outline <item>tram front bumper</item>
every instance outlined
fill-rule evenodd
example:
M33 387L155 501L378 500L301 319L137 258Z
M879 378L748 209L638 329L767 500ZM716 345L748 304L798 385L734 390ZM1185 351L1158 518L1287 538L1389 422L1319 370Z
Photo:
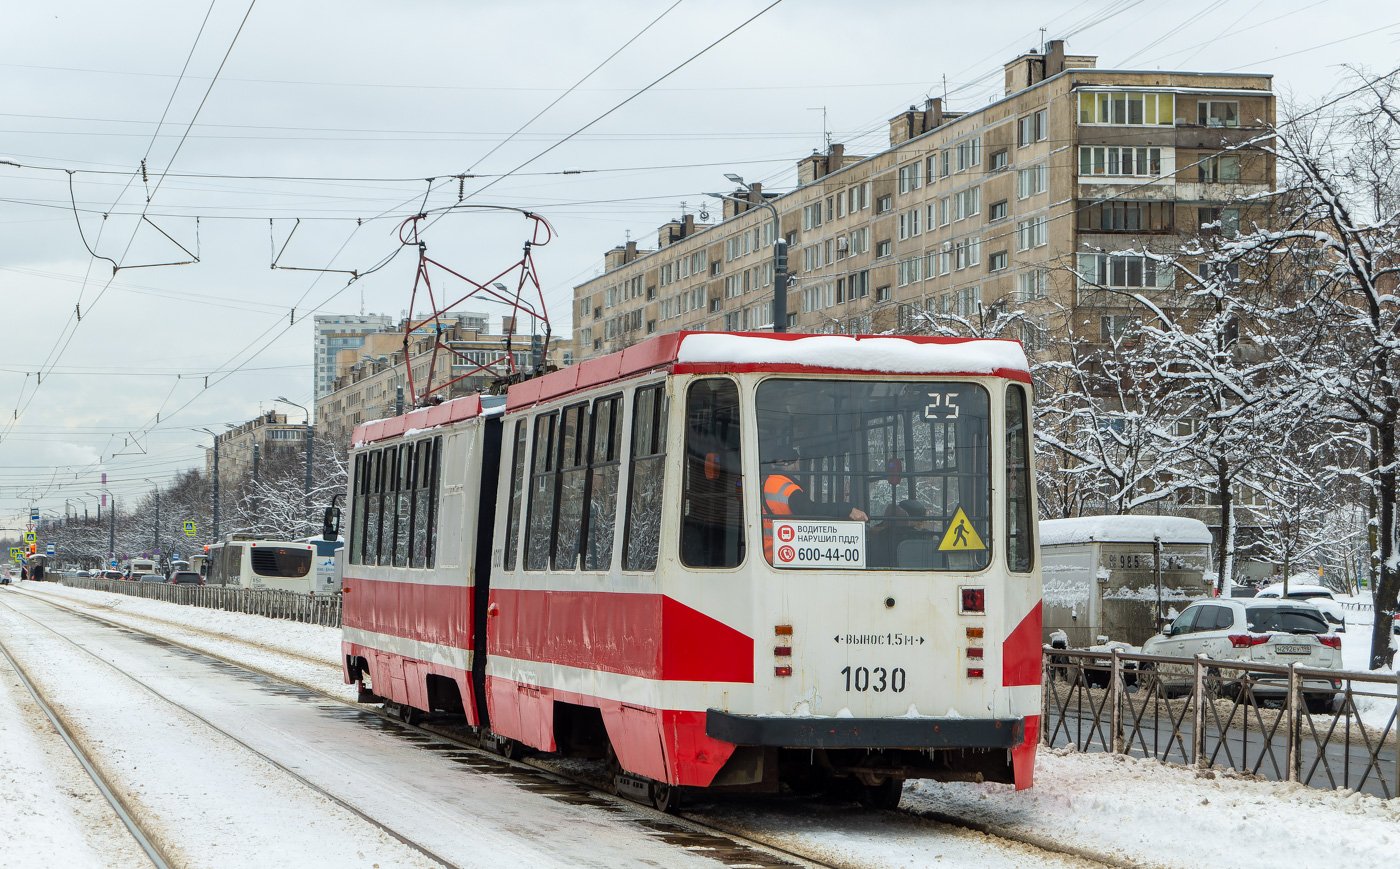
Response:
M706 716L706 734L712 738L738 745L771 746L786 748L903 748L907 749L1000 748L1009 749L1022 744L1025 730L1025 718L984 719L968 718L846 718L737 715L710 708Z

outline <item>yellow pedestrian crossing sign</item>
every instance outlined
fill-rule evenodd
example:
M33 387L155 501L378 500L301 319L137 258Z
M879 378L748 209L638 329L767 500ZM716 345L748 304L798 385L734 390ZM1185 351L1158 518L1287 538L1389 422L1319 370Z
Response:
M183 526L185 536L192 537L196 536L196 524L192 521L184 521Z
M10 553L11 559L16 562L19 562L21 559L21 551L20 547L10 547Z
M25 543L35 543L37 539L36 532L31 531L25 533Z
M985 545L966 516L963 510L959 506L939 546L939 551L962 551L985 550Z

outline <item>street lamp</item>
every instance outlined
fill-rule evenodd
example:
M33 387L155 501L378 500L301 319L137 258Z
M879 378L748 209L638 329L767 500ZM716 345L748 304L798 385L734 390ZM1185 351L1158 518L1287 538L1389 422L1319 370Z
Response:
M215 541L220 540L220 515L219 492L219 449L218 434L207 428L193 428L194 431L207 433L213 437L213 452L214 456L212 490L212 512L213 534Z
M159 534L160 512L160 492L158 484L148 478L142 478L153 486L155 501L155 508L153 534L154 542L154 555L158 565L160 560L160 541Z
M301 408L306 415L305 426L305 439L306 443L305 460L304 495L304 509L308 517L311 508L310 503L310 495L312 480L313 438L314 434L309 419L309 410L304 406L290 400L285 397L279 396L274 400Z
M509 303L491 296L484 296L484 300L523 309L531 315L531 357L532 371L538 371L543 362L541 346L537 335L537 319L544 319L526 302L518 299ZM502 293L509 294L508 288L502 282L494 282L493 287ZM545 344L547 345L549 338L549 325L546 319L546 331ZM509 340L507 338L507 353L510 354Z
M760 193L757 204L728 194L709 194L727 200L748 205L756 204L766 208L771 212L774 226L774 294L772 306L773 332L787 332L787 307L788 259L786 239L782 236L779 216L775 206ZM753 194L753 186L746 183L742 177L731 173L726 173L725 178Z
M361 359L367 360L375 363L381 366L381 370L388 368L392 371L394 379L395 389L395 417L403 414L403 393L398 371L396 366L389 364L385 356L372 357L361 353Z

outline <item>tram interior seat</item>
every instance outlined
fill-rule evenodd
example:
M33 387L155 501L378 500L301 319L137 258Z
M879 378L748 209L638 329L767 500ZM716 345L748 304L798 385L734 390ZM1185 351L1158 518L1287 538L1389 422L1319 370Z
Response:
M930 538L917 538L900 541L896 550L895 566L902 569L915 569L942 570L947 568L946 554L938 549L938 540Z

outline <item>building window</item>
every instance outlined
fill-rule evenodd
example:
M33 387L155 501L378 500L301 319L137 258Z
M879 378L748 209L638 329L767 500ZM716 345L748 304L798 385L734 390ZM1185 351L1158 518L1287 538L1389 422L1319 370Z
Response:
M1173 230L1174 212L1174 203L1170 201L1107 201L1087 204L1080 207L1077 214L1078 227L1081 231L1094 232L1164 232Z
M848 301L869 296L869 270L852 273L848 279L848 286L849 292L847 298Z
M817 202L803 207L802 212L802 227L804 231L808 231L818 228L822 225L822 202Z
M1095 286L1119 288L1166 288L1172 285L1172 272L1166 268L1158 269L1156 261L1145 256L1112 256L1104 254L1078 254L1080 286Z
M1004 271L1008 266L1008 255L1007 251L1003 250L990 254L988 261L989 272L995 272Z
M1136 331L1140 326L1140 317L1125 315L1102 315L1100 319L1101 330L1100 339L1104 343L1120 340ZM1114 429L1122 431L1119 427Z
M938 203L938 212L939 216L938 220L939 226L947 226L951 220L951 197L942 197Z
M1198 221L1198 228L1205 234L1216 233L1231 236L1238 234L1239 228L1240 210L1236 208L1204 207L1197 209Z
M875 254L876 258L880 258L889 256L891 252L891 240L883 240L876 243L876 250Z
M945 178L950 174L951 150L942 150L939 155L940 166L939 173L939 178Z
M920 189L922 185L922 161L916 161L898 169L898 192L902 195Z
M1198 175L1200 183L1236 183L1240 181L1240 157L1236 155L1219 155L1202 160L1198 165Z
M848 211L854 213L869 207L870 201L870 182L852 186L847 192Z
M1154 147L1137 147L1082 146L1079 152L1079 175L1092 176L1154 177L1162 174L1161 149Z
M952 251L955 270L962 270L980 264L980 237L971 237L954 242Z
M875 297L875 302L888 302L890 298L890 285L884 285L876 288ZM856 330L862 333L868 331L869 326L863 326Z
M980 137L974 137L956 145L956 161L957 171L961 172L980 164L981 160L981 142Z
M921 232L920 221L922 209L916 208L898 215L898 238L903 240L918 236Z
M1081 125L1094 124L1173 126L1175 122L1174 111L1174 93L1135 93L1086 91L1079 94L1079 121Z
M1044 217L1036 217L1021 221L1017 225L1017 249L1022 252L1046 244L1046 221Z
M896 267L896 282L899 287L904 287L921 280L923 257L919 256L899 262Z
M980 213L980 187L971 187L956 193L953 197L953 221L960 221L974 216Z
M995 172L1003 170L1009 166L1008 149L1000 149L989 156L989 172Z
M1201 126L1220 127L1234 127L1239 126L1239 103L1235 101L1199 101L1198 106L1198 122Z
M1007 218L1007 200L1001 200L990 204L988 218L989 222L995 222Z
M1045 163L1041 163L1017 170L1017 198L1021 200L1045 192L1047 184L1047 168Z
M889 195L879 197L877 201L876 213L881 214L889 212L893 207L893 196Z
M1048 269L1031 269L1017 274L1017 281L1016 300L1023 302L1046 298L1048 285Z

